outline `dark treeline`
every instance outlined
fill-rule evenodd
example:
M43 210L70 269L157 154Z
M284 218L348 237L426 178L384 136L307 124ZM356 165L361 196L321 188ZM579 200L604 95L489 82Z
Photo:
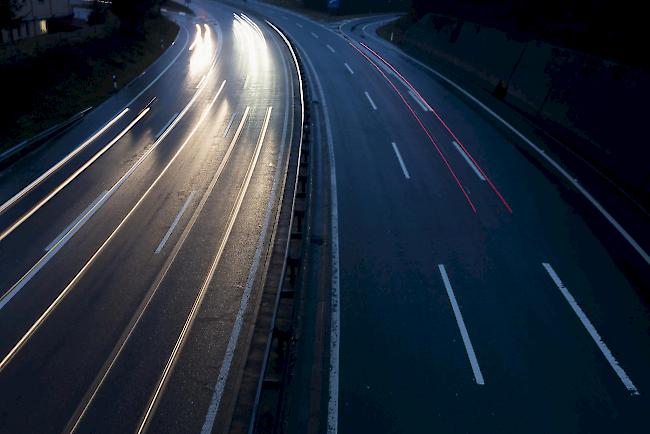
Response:
M411 0L339 0L339 7L337 13L344 14L369 13L377 13L397 11L406 11L410 10ZM304 0L304 5L309 8L323 11L327 10L328 0Z
M649 67L650 61L644 42L647 38L645 28L648 14L644 12L647 2L627 0L612 1L602 0L412 0L414 16L417 20L428 13L443 14L505 30L515 38L544 40L558 45L589 52L614 59L630 65Z
M111 5L111 10L120 20L122 30L131 33L142 34L144 27L144 22L148 16L156 16L160 14L160 7L164 0L112 0ZM94 4L98 4L98 0L95 0Z

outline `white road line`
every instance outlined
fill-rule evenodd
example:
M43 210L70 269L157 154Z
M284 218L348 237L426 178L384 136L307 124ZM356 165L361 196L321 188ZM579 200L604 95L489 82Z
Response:
M347 63L344 63L344 65L351 75L354 75L354 71L351 68Z
M123 110L88 138L80 145L57 163L19 192L0 206L0 214L4 213L6 210L28 193L46 179L53 173L59 169L71 159L88 146L92 142L114 124L128 112L130 108L124 108Z
M409 94L412 98L422 109L422 110L426 112L431 110L430 109L419 96L414 93L410 88L408 88L408 92Z
M327 421L327 434L334 434L338 432L339 373L340 355L340 282L338 198L337 190L336 169L333 138L327 103L321 82L312 61L302 46L298 41L293 41L294 45L298 48L314 80L313 85L319 96L323 114L323 124L325 128L328 151L330 186L330 229L331 235L330 294L330 330L329 363ZM328 30L325 26L312 20L306 19L314 24ZM265 7L284 10L270 5L265 5ZM288 10L287 13L297 16L299 15ZM337 34L333 30L329 30L334 34Z
M192 191L176 216L168 230L164 236L161 240L155 251L155 254L159 254L168 240L176 226L182 217L187 208L191 202L196 192Z
M331 123L324 92L319 77L313 64L302 48L303 57L312 73L320 98L323 113L327 144L330 170L330 230L331 234L330 307L330 333L328 394L327 434L334 434L338 433L339 372L340 358L340 276L338 199L335 156L334 151L333 135L331 129Z
M206 108L187 138L181 145L161 172L136 203L108 237L100 246L75 276L0 362L0 372L6 367L15 355L38 329L66 296L85 272L119 231L132 214L140 205L159 181L186 146L206 117L225 85L225 79L221 86ZM72 236L70 231L56 246L49 251L3 295L0 299L0 310L24 287ZM104 202L123 184L148 156L162 141L191 107L202 92L198 90L179 116L165 133L152 145L117 183L104 196L104 200L98 203L91 212L101 207ZM211 71L216 63L216 57L212 64Z
M455 140L452 140L452 143L456 149L461 155L466 162L481 181L486 181L486 179L467 155Z
M333 53L335 53L336 52L334 48L328 44L326 44L326 47Z
M206 75L204 75L196 86L195 88L197 88L197 89L201 87L201 86L205 80L206 79Z
M410 176L408 171L405 165L397 146L395 142L392 142L392 146L396 156L402 169L404 175L406 179L410 179Z
M125 135L150 111L150 107L146 107L139 115L105 146L95 154L86 162L69 176L65 180L38 202L17 220L7 228L0 233L0 242L8 236L17 228L28 219L75 179L106 152Z
M102 387L107 377L128 343L161 284L165 279L177 256L194 226L205 205L212 193L215 186L229 161L233 150L247 121L250 107L246 107L239 125L219 165L201 199L195 208L189 221L186 225L156 277L118 341L92 385L87 391L67 425L64 431L74 433L85 416L86 412L93 402L98 392Z
M231 128L237 114L237 112L234 112L231 117L224 132L222 137L225 138L227 135L230 129Z
M185 28L183 29L187 32L187 37L183 46L177 54L155 78L149 82L145 88L144 88L128 102L127 102L123 108L129 107L160 79L171 67L184 52L186 46L189 41L189 31ZM217 50L220 51L220 46Z
M172 115L172 116L168 121L159 131L155 136L155 139L153 140L157 140L162 134L169 126L179 114L178 112L177 112Z
M303 28L303 25L300 23L296 23L296 26L300 28Z
M373 110L377 110L377 107L367 91L364 92L364 93L373 109Z
M197 91L169 127L145 152L131 167L108 191L103 200L98 203L91 211L93 213L102 206L105 202L137 169L150 153L154 151L176 125L185 115L196 101L205 87ZM69 233L54 247L44 255L8 290L0 297L0 311L17 294L21 291L24 286L28 284L31 280L51 259L76 232L73 227L73 231ZM214 58L210 67L208 74L212 71L221 53L221 42L217 49L217 53ZM10 357L9 354L0 364L0 372L3 368L3 365L9 361ZM226 83L224 79L221 86L217 92L217 97L221 92ZM217 31L220 35L220 27L216 26ZM173 158L175 158L181 151L177 151ZM172 62L167 66L166 70L171 66ZM182 150L186 143L181 146ZM191 135L195 134L193 129ZM59 297L65 296L61 293Z
M219 410L221 401L229 375L237 344L244 322L244 316L248 309L248 306L261 261L261 256L264 250L264 243L270 226L273 208L275 203L281 177L280 171L276 171L263 223L246 285L242 294L238 311L233 325L219 373L200 434L207 434L211 433ZM288 111L285 112L282 134L280 143L285 147L289 118ZM280 169L284 151L280 150L275 166ZM297 64L297 59L291 46L282 33L278 32L285 41ZM288 68L284 68L284 80L285 86L289 86L286 72ZM299 83L302 90L302 77L299 69L297 69ZM285 93L285 101L287 108L289 104L288 93ZM301 101L304 105L303 95L301 90ZM284 65L287 66L286 62L283 58ZM278 29L272 26L276 31Z
M466 327L463 319L454 293L452 288L444 265L440 264L438 266L445 287L452 306L453 311L458 325L475 378L475 382L479 385L485 385L484 379L482 374Z
M245 197L264 142L272 110L272 107L268 107L266 114L258 140L253 158L249 165L244 182L239 190L237 199L231 211L229 220L221 241L211 265L200 289L195 299L189 314L183 326L156 386L147 406L136 433L140 434L146 431L147 425L159 398L164 385L165 385L193 323L198 313L206 292L212 280L224 251Z
M319 39L319 37L316 33L312 32L311 33L311 34L314 38Z
M629 392L633 395L639 395L639 391L615 358L593 325L567 288L564 285L557 274L549 263L541 263L555 284L580 320L612 368Z
M184 28L185 32L187 33L187 37L183 46L178 53L162 71L143 89L126 104L122 108L115 117L92 135L77 148L49 169L17 194L0 206L0 215L8 208L39 184L49 177L53 173L66 163L111 126L128 111L130 106L152 86L159 80L162 76L177 60L183 52L189 40L189 32Z
M86 221L90 219L95 212L99 207L96 206L100 201L103 202L108 191L104 191L69 225L44 249L46 252L50 250L59 244L63 238L70 233L74 234L81 228Z
M601 214L630 245L641 257L650 266L650 256L607 210L569 173L557 162L546 154L544 150L529 139L521 132L511 124L459 85L436 70L407 54L379 38L373 37L373 39L384 46L405 56L443 81L448 84L469 99L503 125L531 148L559 173L597 209Z

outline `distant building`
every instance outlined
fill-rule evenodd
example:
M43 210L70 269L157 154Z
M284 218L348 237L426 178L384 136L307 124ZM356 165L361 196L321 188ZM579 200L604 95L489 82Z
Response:
M48 21L55 18L62 18L72 16L73 12L70 0L24 0L21 7L14 12L15 16L20 17L20 21L13 29L1 29L3 43L14 40L40 35L48 32Z

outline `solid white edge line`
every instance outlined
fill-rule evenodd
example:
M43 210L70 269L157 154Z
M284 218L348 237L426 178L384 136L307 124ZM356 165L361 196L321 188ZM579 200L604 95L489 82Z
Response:
M265 241L270 225L272 212L274 207L281 177L281 172L277 169L269 196L269 200L263 222L262 228L257 243L255 253L245 288L242 294L238 311L233 325L219 373L201 431L202 434L208 434L212 431L218 412L229 374L240 334L255 280L261 260ZM285 93L285 101L286 107L281 138L281 142L285 146L288 127L288 116L289 96ZM280 169L284 153L279 151L276 163L276 168ZM285 70L284 79L285 87L289 87L288 78ZM293 51L281 32L278 32L283 38L294 55ZM279 30L267 21L277 32ZM298 69L298 77L301 82L300 73ZM301 101L303 100L301 84ZM285 58L282 63L286 66Z
M103 200L98 203L91 211L93 213L104 204L107 199L129 178L146 158L165 138L175 126L184 116L198 98L205 86L198 90L175 119L169 127L134 164L108 191ZM0 296L0 310L27 284L49 261L72 236L77 231L75 230L66 235L57 245L38 260L10 289ZM221 53L221 37L218 37L219 42L216 50L216 54L210 67L208 74L212 71ZM226 82L225 79L216 95L220 94ZM221 35L221 30L219 26L216 26L217 34ZM0 364L0 372L2 369L2 364Z
M220 178L224 168L229 161L233 149L247 120L250 107L246 107L239 125L220 164L207 188L203 193L201 199L194 210L191 217L169 255L134 316L122 335L93 384L84 397L66 426L66 432L75 433L98 392L102 387L109 373L132 336L162 282L166 277L178 253L183 246L198 217L201 213L216 184Z
M549 263L542 263L542 265L564 297L604 356L607 361L628 391L633 395L640 395L639 391L611 352L587 316L581 308L575 299L560 279L556 272Z
M398 160L404 175L406 179L410 179L410 175L405 165L401 155L395 142L391 142L393 149Z
M338 201L336 171L333 138L330 119L324 92L318 75L314 66L306 52L297 42L293 42L299 47L306 64L312 72L316 89L319 95L323 114L327 145L330 170L330 224L331 238L330 307L330 337L329 360L327 434L334 434L338 432L339 373L340 353L340 285L339 236Z
M56 245L70 232L71 232L74 228L75 232L93 215L97 208L95 207L99 202L103 200L105 195L106 195L107 191L103 191L100 195L73 220L52 242L45 247L44 251L49 251ZM83 222L80 224L78 223Z
M141 419L136 433L139 434L145 432L150 418L154 413L154 409L162 391L173 368L175 362L183 346L190 329L193 324L208 288L213 278L233 229L252 178L265 138L272 110L272 107L268 107L253 158L249 165L244 182L241 187L233 207L231 211L229 221L209 270L195 299L189 314L183 326L152 395Z
M159 254L168 240L176 226L182 217L192 200L194 195L195 195L195 191L192 191L189 195L176 216L168 230L164 236L161 240L154 253Z
M326 47L333 53L335 53L336 52L334 48L331 45L327 44L326 43Z
M372 35L372 39L390 49L399 53L430 72L443 81L451 86L493 117L531 148L558 172L595 207L616 230L623 237L648 265L650 265L650 256L638 243L598 201L572 176L558 163L546 154L545 151L529 139L515 127L459 85L439 72L388 43Z
M114 124L129 111L129 107L125 108L84 141L75 149L37 178L0 206L0 214L4 213L7 209L41 183L84 149Z
M275 202L280 179L277 171L271 190L267 207L252 263L238 309L218 375L211 398L201 430L201 434L207 434L211 433L214 425L229 376L237 345L252 292L261 260L261 256L264 250L264 244L270 225L272 212ZM285 115L282 134L281 143L285 144L288 125L288 115L285 110ZM276 168L280 169L283 153L279 151L276 163ZM286 72L284 76L285 88L288 84ZM288 103L288 95L285 95L285 103ZM273 27L272 23L266 22ZM278 32L283 38L282 33Z
M365 95L367 98L369 102L373 109L373 110L377 110L377 107L371 97L367 91L364 91Z
M116 136L106 145L96 153L80 167L77 169L61 183L33 206L25 213L0 233L0 242L7 237L15 230L50 201L55 196L71 183L104 154L107 152L124 136L151 110L150 107L147 107Z
M331 224L331 306L330 333L330 350L329 359L330 365L328 383L329 392L328 401L327 434L336 434L338 430L339 371L340 333L340 282L338 206L336 172L333 138L330 120L325 97L319 77L313 64L307 53L298 41L293 42L301 52L301 56L311 71L314 78L315 87L318 92L323 113L330 167L330 186L331 204L330 208ZM319 26L337 36L335 31L331 30L317 22L283 8L265 4L264 7L284 11L289 14L307 21Z
M66 163L72 158L103 133L126 113L131 105L146 91L157 82L162 75L172 66L183 52L186 45L189 39L189 32L184 28L188 36L184 45L179 52L161 72L141 91L119 110L115 116L106 124L87 139L78 147L73 151L49 169L17 194L0 206L0 215L9 207L19 200L26 194Z
M456 149L479 179L485 183L486 179L481 173L476 166L469 158L459 145L455 140L452 140L452 143Z
M221 86L202 114L194 127L183 143L136 203L94 253L66 286L5 356L0 362L0 371L1 373L22 347L41 326L81 278L99 255L120 230L125 223L145 199L180 154L209 113L210 110L226 84L224 79ZM0 309L26 284L25 277L29 275L29 280L45 264L40 261L48 262L50 258L49 254L69 239L69 233L55 248L37 262L28 273L24 275L0 301ZM153 144L148 150L121 179L109 191L103 198L108 198L155 148ZM166 133L156 143L160 142L190 107L190 104L202 93L198 91ZM103 200L96 207L102 206Z
M354 75L354 71L351 68L347 63L344 63L344 65L351 75Z
M460 330L467 354L474 374L475 382L479 385L483 385L485 384L483 376L481 371L464 321L446 271L445 266L439 263L438 267L452 307L456 321Z

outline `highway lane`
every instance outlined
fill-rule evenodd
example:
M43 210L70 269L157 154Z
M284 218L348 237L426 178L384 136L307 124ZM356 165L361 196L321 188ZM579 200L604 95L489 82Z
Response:
M342 28L356 48L334 30L337 25L323 25L290 12L256 3L256 10L284 29L314 66L307 75L318 75L327 102L336 168L340 270L340 358L332 361L335 388L329 400L329 432L468 432L636 432L643 424L644 408L648 408L649 316L643 297L648 283L633 281L622 269L607 239L620 236L580 193L548 166L528 156L492 122L438 82L424 69L350 31L354 22ZM358 42L363 42L395 66L445 121L446 126L383 65L383 76L369 61L379 64L380 60ZM299 432L305 421L299 419L288 431ZM617 246L635 252L623 239ZM470 152L463 156L461 144Z
M156 87L131 90L134 86L125 90L129 95L118 98L119 93L96 111L113 119L113 113L121 112L125 99L130 99L144 90L143 94L132 104L129 110L118 122L92 142L81 152L26 195L2 213L1 217L3 232L70 176L94 155L111 142L113 138L138 116L150 100L157 98L151 105L151 111L126 134L123 139L113 145L110 152L91 166L93 170L82 172L79 179L84 185L72 196L77 197L72 206L59 206L52 200L44 206L54 206L55 213L49 212L44 225L35 226L39 231L29 230L31 243L37 244L34 257L25 255L18 258L9 255L13 248L2 249L2 258L15 262L2 275L3 288L12 284L23 275L61 231L105 190L111 187L109 180L117 181L145 151L145 146L174 113L179 113L195 91L196 77L183 85L166 92L159 92L156 98ZM2 198L13 196L30 182L23 173L36 176L36 170L44 172L45 161L57 161L69 152L71 146L82 141L100 128L94 120L98 115L93 111L88 124L82 124L27 160L20 161L2 176L13 181L7 183L7 190L11 192ZM189 32L183 31L178 38L185 36L185 43L179 47L184 49L178 53L172 51L174 63L166 63L171 68L162 75L168 80L184 82L191 52L187 51ZM18 226L15 234L5 235L3 242L7 245L15 241L19 244L25 239ZM36 160L33 168L26 169L32 159ZM95 171L101 172L97 178L92 178ZM43 239L34 238L34 231ZM56 218L61 218L61 223L57 225ZM99 125L104 125L108 119L104 119ZM69 190L64 190L59 194L67 194ZM190 23L190 32L195 27Z
M143 117L132 132L1 242L12 242L11 251L34 257L100 193L116 183L140 157L146 156L135 171L28 283L2 309L0 332L4 359L0 376L3 390L17 391L14 396L3 396L0 428L11 432L58 431L75 427L80 432L135 430L142 421L172 427L171 422L188 421L187 416L199 410L203 417L190 419L201 428L219 373L214 368L222 360L241 295L241 284L246 282L257 250L264 250L271 233L261 232L277 209L278 185L293 129L292 68L274 34L234 16L231 9L220 8L198 14L199 25L216 20L205 53L209 58L200 60L203 72L194 77L191 53L176 73L163 76L155 93L165 115ZM188 327L188 344L183 340L163 382L162 373L200 289L205 292ZM193 106L159 143L153 139L175 112L183 114L183 106L193 100ZM201 375L205 383L184 385L181 378L189 373ZM62 173L29 194L37 195L66 176ZM156 413L156 407L172 399L175 412ZM58 211L74 205L75 210L60 217ZM39 232L50 225L56 228L43 235ZM174 387L171 397L167 398L167 383ZM58 304L51 304L59 294L65 294ZM161 384L157 399L149 400ZM51 310L41 323L38 316ZM195 336L194 324L203 331ZM256 283L252 300L258 296ZM253 278L260 279L262 268ZM215 67L209 67L216 54Z

